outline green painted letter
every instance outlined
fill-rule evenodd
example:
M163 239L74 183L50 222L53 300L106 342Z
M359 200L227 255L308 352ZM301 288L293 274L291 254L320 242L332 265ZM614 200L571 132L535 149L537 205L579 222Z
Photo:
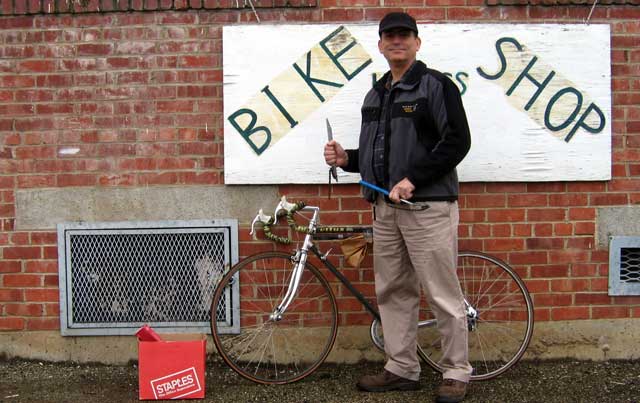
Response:
M271 138L271 131L265 126L254 127L257 120L256 114L252 109L243 108L238 110L229 116L228 119L231 124L247 142L255 152L259 155L266 150L269 145ZM259 148L250 138L251 135L260 131L266 132L266 140ZM237 118L244 114L249 114L251 118L249 125L244 129L240 127L236 121Z

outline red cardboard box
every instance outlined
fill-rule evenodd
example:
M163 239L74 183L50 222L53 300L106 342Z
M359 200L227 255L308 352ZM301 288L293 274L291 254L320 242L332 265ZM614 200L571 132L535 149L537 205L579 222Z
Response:
M139 400L195 399L205 398L205 368L206 340L196 340L194 341L139 341Z

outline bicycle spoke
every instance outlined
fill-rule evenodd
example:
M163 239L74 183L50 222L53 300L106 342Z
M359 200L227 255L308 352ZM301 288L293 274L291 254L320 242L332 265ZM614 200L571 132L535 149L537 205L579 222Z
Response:
M469 335L469 357L476 362L474 372L471 376L471 380L480 380L493 378L503 372L515 363L523 353L530 340L533 320L532 316L531 301L524 286L513 271L497 259L477 252L461 252L457 271L462 290L467 301L477 312L476 323ZM438 363L442 358L443 352L440 346L436 345L439 340L439 334L436 328L420 327L421 341L420 347L427 358L427 363L442 372L444 368L440 367Z
M485 357L484 350L483 346L482 348L482 343L481 339L480 334L479 332L476 332L476 336L478 343L480 347L480 351L482 355L483 359L483 362L485 366L486 372L490 372L486 363L487 361Z
M290 305L278 320L270 319L277 304L282 302L293 272L290 255L278 252L267 252L249 258L234 267L223 281L228 282L231 277L239 273L242 280L241 287L242 309L233 309L232 313L240 318L238 335L219 334L218 323L212 318L212 331L215 343L221 356L239 374L251 380L265 384L286 383L298 380L312 372L327 356L334 342L337 330L336 305L331 289L318 270L307 263L300 283ZM216 292L213 304L224 298L221 290Z

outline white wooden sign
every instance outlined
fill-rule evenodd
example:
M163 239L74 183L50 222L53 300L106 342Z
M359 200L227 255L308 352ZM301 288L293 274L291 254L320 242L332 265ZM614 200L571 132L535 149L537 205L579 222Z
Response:
M419 24L422 47L417 57L430 67L448 74L461 91L472 134L472 150L458 168L460 181L559 181L606 180L611 178L611 132L610 33L608 25ZM322 149L327 140L325 118L330 119L335 138L346 148L356 148L358 143L361 102L376 78L388 70L386 61L378 51L377 25L253 25L249 26L226 26L223 30L225 184L327 183L328 169L323 160ZM360 176L339 171L339 182L356 182Z

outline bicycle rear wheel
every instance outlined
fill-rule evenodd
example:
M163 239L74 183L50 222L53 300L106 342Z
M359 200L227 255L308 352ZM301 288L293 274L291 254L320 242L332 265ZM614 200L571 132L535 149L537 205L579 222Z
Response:
M311 373L325 360L335 341L337 330L337 306L334 295L328 283L318 269L307 262L296 296L280 320L275 320L271 315L286 294L294 265L291 255L275 252L267 252L248 257L232 268L221 280L214 295L211 308L211 328L214 342L220 355L229 366L244 378L263 384L283 384L298 381ZM231 302L232 284L239 282L240 305L231 307L231 313L223 322L224 308ZM234 316L239 319L239 323L234 323ZM234 333L229 333L229 328L235 328Z
M470 380L487 380L502 374L515 364L523 355L530 341L533 330L533 303L524 283L511 267L497 258L478 252L461 251L458 260L458 275L462 291L472 309L467 308L469 359L474 371ZM419 353L428 365L441 372L445 371L438 363L442 356L441 339L435 323L433 314L424 297L421 305L418 335Z

